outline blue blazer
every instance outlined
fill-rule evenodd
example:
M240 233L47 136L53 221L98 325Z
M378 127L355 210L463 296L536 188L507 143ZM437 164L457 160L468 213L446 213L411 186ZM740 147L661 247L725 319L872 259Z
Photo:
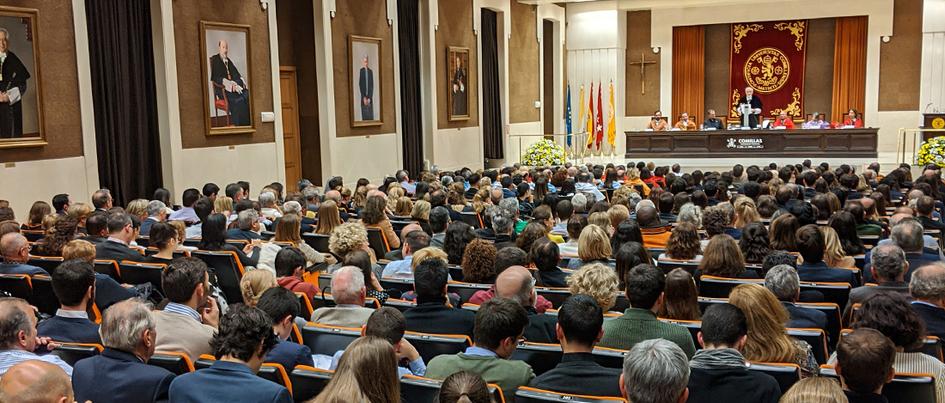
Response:
M0 274L26 274L31 276L39 274L47 275L50 274L43 269L32 265L20 263L0 263Z
M91 401L98 403L147 402L168 402L168 388L176 375L163 368L145 364L133 354L106 347L100 355L80 360L75 364L72 379L75 398L82 402Z
M53 316L39 323L38 328L38 336L43 337L48 337L56 341L78 343L92 343L101 344L99 332L99 326L87 319L77 318L70 318L58 316Z
M794 328L818 328L826 331L827 323L827 318L825 313L815 309L802 307L796 305L792 303L782 302L782 304L789 314L790 320L787 327Z
M171 383L169 393L170 401L176 403L207 403L211 402L230 403L236 402L249 403L257 402L262 403L276 402L287 403L293 403L287 388L255 375L248 366L239 363L217 360L211 367L179 376Z
M852 270L832 268L828 267L825 262L811 263L805 262L797 267L797 271L801 281L824 282L846 282L855 287L859 285L856 279L855 274Z
M291 372L297 365L303 365L314 366L314 363L311 350L308 346L289 341L279 341L271 351L265 356L265 362L277 363L282 365L287 372Z

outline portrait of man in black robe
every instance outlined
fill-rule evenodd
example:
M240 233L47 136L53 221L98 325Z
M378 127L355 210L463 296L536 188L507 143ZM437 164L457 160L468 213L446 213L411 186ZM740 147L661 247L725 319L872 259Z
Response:
M21 101L27 90L27 81L32 76L19 58L9 47L10 34L7 29L0 27L0 138L18 138L23 136L23 107Z
M229 56L229 43L225 40L219 40L218 45L218 54L210 56L210 80L212 81L215 100L226 100L226 108L229 113L229 126L251 126L249 111L250 93L243 77Z

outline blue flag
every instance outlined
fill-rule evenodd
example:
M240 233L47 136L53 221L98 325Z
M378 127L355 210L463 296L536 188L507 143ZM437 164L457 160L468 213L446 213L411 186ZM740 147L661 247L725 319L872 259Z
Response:
M572 124L571 99L570 86L569 83L567 87L566 102L566 122L565 120L567 134L566 139L567 146L570 147L572 143Z

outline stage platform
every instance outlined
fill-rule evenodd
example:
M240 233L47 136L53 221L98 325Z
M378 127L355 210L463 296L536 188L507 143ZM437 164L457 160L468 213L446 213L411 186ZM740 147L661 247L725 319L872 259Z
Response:
M864 128L860 129L788 130L742 130L653 132L649 131L626 131L626 152L624 157L628 160L672 160L678 162L684 161L726 159L737 161L752 159L795 162L799 159L823 160L838 159L852 164L852 159L877 160L877 128ZM717 161L718 164L732 166L727 162Z

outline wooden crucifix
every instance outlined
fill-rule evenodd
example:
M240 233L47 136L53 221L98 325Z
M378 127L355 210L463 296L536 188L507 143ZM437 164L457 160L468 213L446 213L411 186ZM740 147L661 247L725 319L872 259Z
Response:
M645 67L650 64L655 64L658 62L645 59L645 52L641 52L641 57L639 62L630 62L629 65L639 65L640 67L641 91L641 95L645 94Z

